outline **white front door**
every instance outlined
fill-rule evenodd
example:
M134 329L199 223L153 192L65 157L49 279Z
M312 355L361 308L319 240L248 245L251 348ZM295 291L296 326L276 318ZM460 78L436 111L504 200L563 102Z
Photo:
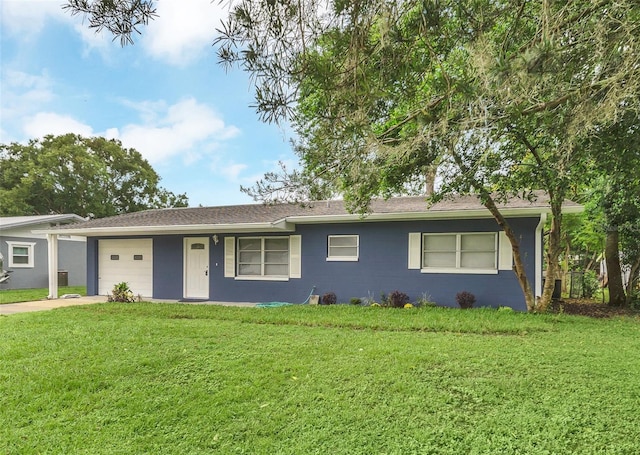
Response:
M188 298L209 299L209 237L199 237L197 238L184 238L185 251L184 272L184 298Z

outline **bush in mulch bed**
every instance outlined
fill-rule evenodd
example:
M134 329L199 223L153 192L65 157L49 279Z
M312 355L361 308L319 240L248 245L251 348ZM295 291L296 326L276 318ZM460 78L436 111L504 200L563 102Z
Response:
M549 309L551 313L561 313L575 315L579 315L597 318L607 318L615 316L640 316L640 311L628 306L611 306L605 303L584 299L561 299L553 302Z

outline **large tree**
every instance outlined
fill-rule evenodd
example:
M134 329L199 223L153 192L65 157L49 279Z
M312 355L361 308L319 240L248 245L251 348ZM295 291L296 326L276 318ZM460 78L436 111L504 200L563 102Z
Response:
M603 220L600 231L606 236L605 247L605 257L607 268L609 295L609 303L613 305L621 305L629 302L632 297L632 286L640 268L640 127L637 114L628 112L612 124L599 130L588 138L584 145L593 154L593 172L596 190L592 195L602 213ZM625 288L622 275L621 258L630 277Z
M174 194L159 186L160 177L137 150L123 148L120 142L99 137L85 138L71 133L60 136L47 136L41 139L35 139L24 145L18 143L0 144L0 215L29 215L59 213L74 213L84 217L102 217L154 208L187 206L188 201L185 194Z
M516 270L529 310L543 311L552 299L553 279L548 279L542 296L537 300L521 262L518 239L499 209L499 202L515 194L533 195L532 190L541 189L547 194L551 212L546 263L550 277L556 273L560 251L562 204L569 190L584 174L590 162L589 150L580 146L585 138L613 124L626 112L638 113L640 74L640 4L634 0L504 0L363 0L319 2L315 0L240 0L235 3L217 41L220 59L228 65L238 65L254 77L257 111L264 121L291 120L300 138L296 148L302 165L299 172L272 175L253 189L256 196L267 200L275 194L295 199L335 192L341 193L352 210L366 212L371 197L397 194L422 183L439 161L443 184L438 196L453 193L477 193L512 243ZM91 9L79 10L95 18Z
M548 280L541 298L536 301L519 255L519 241L498 208L498 202L512 195L542 188L547 193L551 212L547 254L547 274L554 276L558 267L563 200L591 164L589 151L580 146L585 138L618 121L625 112L638 112L640 64L639 25L640 7L636 1L505 1L477 0L333 2L322 9L315 1L237 2L219 40L222 61L237 64L253 74L256 82L257 108L265 120L292 119L301 139L298 147L303 171L261 183L253 190L256 197L270 197L279 182L289 184L295 197L320 184L341 192L353 210L366 210L371 197L405 191L407 183L421 179L436 159L441 159L442 193L477 193L511 241L515 260L515 270L530 310L544 310L552 298L553 280Z

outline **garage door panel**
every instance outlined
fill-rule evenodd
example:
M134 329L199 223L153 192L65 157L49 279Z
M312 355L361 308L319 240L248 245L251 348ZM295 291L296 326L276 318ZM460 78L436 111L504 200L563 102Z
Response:
M99 241L99 263L98 267L99 285L99 294L104 295L110 293L114 285L123 282L127 283L134 294L148 297L152 297L152 281L153 271L152 248L152 239L109 239Z

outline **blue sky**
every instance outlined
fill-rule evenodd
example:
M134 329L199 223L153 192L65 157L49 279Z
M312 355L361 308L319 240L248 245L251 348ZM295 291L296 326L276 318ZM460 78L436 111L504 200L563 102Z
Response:
M123 47L109 35L97 35L82 23L82 17L72 17L60 7L64 0L0 0L0 27L1 62L0 87L0 143L21 142L51 134L73 133L119 139L126 148L135 148L147 159L162 178L161 185L174 193L186 193L191 206L251 203L252 199L240 192L240 185L250 186L267 171L276 170L278 160L290 166L297 163L289 142L291 133L284 128L259 122L253 107L253 92L247 75L237 68L228 73L218 64L212 42L225 9L215 0L161 0L157 2L158 17L136 39L135 45Z

